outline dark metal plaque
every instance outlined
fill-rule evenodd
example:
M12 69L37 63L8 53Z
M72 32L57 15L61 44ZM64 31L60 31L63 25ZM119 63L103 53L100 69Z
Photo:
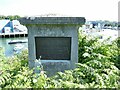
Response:
M41 58L41 60L70 60L71 54L71 37L35 37L36 52L36 57L38 60L40 56Z

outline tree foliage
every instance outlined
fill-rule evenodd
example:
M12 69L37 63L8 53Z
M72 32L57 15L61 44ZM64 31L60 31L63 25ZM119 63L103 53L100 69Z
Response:
M20 16L18 15L7 15L9 16L0 15L0 20L4 19L15 20L20 18Z

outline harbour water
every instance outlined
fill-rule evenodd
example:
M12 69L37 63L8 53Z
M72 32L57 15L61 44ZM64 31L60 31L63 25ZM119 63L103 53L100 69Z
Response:
M9 57L15 55L13 54L18 54L19 53L23 50L28 48L28 43L21 43L17 44L19 43L15 44L7 44L12 40L26 40L26 42L28 38L26 37L17 37L15 38L0 38L0 48L1 46L4 50L4 52L5 56Z
M28 43L13 44L7 44L12 40L24 40L22 41L27 40L29 39L26 37L17 37L15 38L0 38L0 48L1 46L4 50L4 52L5 56L9 57L15 55L13 54L18 54L19 53L23 50L28 48ZM103 37L102 39L109 38L107 37L111 36L111 40L115 40L118 36L118 30L105 30L100 32L96 32L90 33L89 31L89 34L97 36L100 35L104 36Z

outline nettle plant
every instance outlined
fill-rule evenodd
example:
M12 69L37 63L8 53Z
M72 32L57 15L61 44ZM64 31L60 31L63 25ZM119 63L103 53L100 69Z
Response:
M78 49L79 55L79 63L82 63L88 66L93 68L94 70L94 75L96 74L100 79L101 77L101 81L99 83L101 82L101 84L99 85L100 84L96 83L100 86L101 85L102 85L101 88L104 84L104 87L117 87L120 81L120 77L119 79L120 74L120 70L117 68L120 68L120 58L119 60L120 54L120 50L118 46L119 46L120 38L119 38L114 41L110 43L107 42L107 39L102 42L100 42L98 38L94 38L90 36L87 36L83 34L80 34L83 32L80 32L79 37L79 51Z
M85 63L91 60L97 60L95 59L100 60L101 60L105 61L102 59L106 59L106 61L110 61L116 63L118 62L118 64L120 59L118 59L118 58L120 54L120 49L118 47L119 41L120 43L120 38L119 38L116 40L110 43L107 43L107 39L101 42L100 43L99 38L95 37L97 38L94 37L94 39L92 36L88 36L84 34L83 35L81 31L79 35L78 34L79 38L79 43L78 41L79 45L78 43L79 47L78 51L79 53L79 63Z
M38 69L38 66L37 68L29 69L28 62L28 50L22 51L23 52L18 55L13 56L15 57L8 58L10 57L5 57L2 51L2 48L0 54L3 58L0 58L0 88L30 88L35 87L37 82L39 82L39 79L42 81L46 78L44 77L45 75L43 72L39 73L35 73L35 69ZM40 68L39 66L39 70L42 70L41 66ZM40 79L41 78L43 78L43 80ZM40 83L43 84L45 83Z
M2 73L0 75L0 87L3 88L15 88L20 87L18 88L30 87L32 76L32 72L33 71L29 70L28 65L27 55L27 51L28 50L24 51L19 55L16 55L16 56L9 58L11 57L7 57L3 56L5 58L0 61L1 66L0 67L2 67L1 71Z
M41 55L40 58L35 60L35 68L34 69L35 73L40 73L42 71L43 73L43 67L41 61Z

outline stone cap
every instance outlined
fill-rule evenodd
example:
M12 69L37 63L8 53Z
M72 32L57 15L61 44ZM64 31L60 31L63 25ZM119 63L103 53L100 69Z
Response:
M76 24L81 25L85 24L85 20L86 21L84 17L25 17L21 18L18 20L22 23L20 24L26 24L24 25L31 24Z

